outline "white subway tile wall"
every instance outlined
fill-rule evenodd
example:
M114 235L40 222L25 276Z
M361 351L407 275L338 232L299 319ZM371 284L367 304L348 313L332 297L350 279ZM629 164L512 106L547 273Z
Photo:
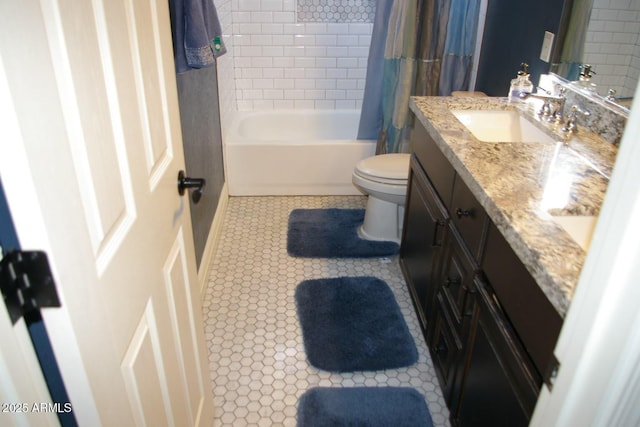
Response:
M598 86L598 93L605 94L608 89L615 89L618 96L633 96L640 74L640 0L595 0L592 11L585 47L584 63L590 64L597 73L593 80Z
M229 53L219 59L219 84L221 95L222 111L229 110L248 111L266 109L352 109L361 107L372 27L371 22L299 22L296 17L297 2L293 0L214 0L220 16L226 45ZM364 12L371 2L360 6ZM232 67L228 64L231 57ZM220 69L224 62L224 70Z
M218 58L216 66L217 67L218 89L221 120L221 127L223 142L228 134L228 129L233 119L233 115L237 108L236 93L236 85L240 82L236 82L234 75L235 73L233 51L235 50L234 39L230 35L232 24L232 6L233 0L213 0L217 10L223 33L223 39L228 53Z

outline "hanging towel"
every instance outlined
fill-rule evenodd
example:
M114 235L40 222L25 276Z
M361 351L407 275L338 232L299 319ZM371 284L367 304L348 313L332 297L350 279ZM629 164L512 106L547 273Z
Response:
M222 32L217 13L213 0L169 0L171 14L176 72L181 73L197 68L211 67L215 62L215 58L227 52L222 38Z

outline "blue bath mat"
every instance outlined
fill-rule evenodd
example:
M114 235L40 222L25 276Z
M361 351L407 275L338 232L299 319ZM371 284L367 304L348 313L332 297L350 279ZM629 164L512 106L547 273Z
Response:
M298 285L295 292L296 305L303 335L304 346L310 364L318 369L333 372L375 371L403 367L414 364L418 357L416 346L392 292L385 282L375 277L343 277L305 280Z
M358 236L358 227L363 223L365 209L334 209L295 209L290 213L288 225L287 248L289 255L297 257L316 258L359 258L382 257L394 255L399 251L399 244L389 241L373 241L362 239Z
M433 427L429 411L423 397L415 389L402 387L383 387L327 388L316 387L309 390L301 396L298 406L297 420L299 427L365 426L372 427Z

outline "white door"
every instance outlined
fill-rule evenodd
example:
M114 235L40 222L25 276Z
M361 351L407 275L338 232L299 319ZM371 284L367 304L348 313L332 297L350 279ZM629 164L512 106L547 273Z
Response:
M22 248L47 251L63 307L42 312L79 425L130 426L198 426L211 424L213 413L187 198L177 195L177 173L184 165L167 1L145 0L0 0L0 173Z

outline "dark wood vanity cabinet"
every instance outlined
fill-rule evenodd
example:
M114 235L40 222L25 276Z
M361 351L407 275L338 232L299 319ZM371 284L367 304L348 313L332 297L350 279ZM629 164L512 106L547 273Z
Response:
M491 220L473 194L420 123L416 119L403 234L400 253L400 264L414 302L444 395L450 410L452 424L462 426L504 425L512 426L527 425L542 385L543 374L549 369L562 320Z

